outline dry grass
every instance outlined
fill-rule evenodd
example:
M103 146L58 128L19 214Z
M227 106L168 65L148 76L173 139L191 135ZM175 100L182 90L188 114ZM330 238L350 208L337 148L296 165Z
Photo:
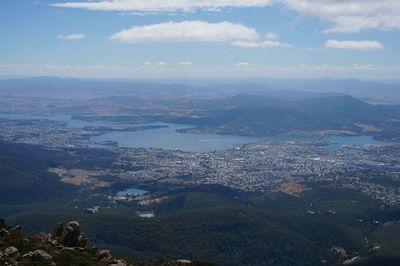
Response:
M283 183L278 190L280 192L281 192L294 196L298 196L303 192L311 189L302 184L294 183Z
M91 171L80 169L73 169L55 168L50 168L48 171L56 174L60 177L60 181L64 183L76 186L86 187L93 188L106 187L110 185L108 182L98 180L95 176L107 175L111 174L106 171Z
M382 129L376 127L371 125L356 123L358 124L354 124L358 127L361 128L363 132L367 133L371 133L382 132Z

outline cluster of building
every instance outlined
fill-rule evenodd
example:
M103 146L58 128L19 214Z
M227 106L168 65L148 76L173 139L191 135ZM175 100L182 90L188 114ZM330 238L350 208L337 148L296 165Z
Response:
M189 186L201 184L217 184L247 192L253 192L274 191L284 183L317 184L321 186L347 188L356 190L389 204L394 205L400 204L400 145L385 147L358 145L335 148L322 142L281 142L279 143L266 143L254 145L245 145L228 151L199 153L156 149L133 149L110 146L102 148L112 150L116 156L113 160L113 174L124 180L140 183L158 182L180 186ZM94 132L66 127L63 123L44 120L14 121L10 120L2 120L0 127L0 138L9 141L33 144L38 144L52 148L73 147L77 149L91 147L92 143L81 141Z
M121 169L119 175L122 179L138 182L155 182L179 185L216 184L248 192L259 192L276 190L284 183L316 184L320 186L353 189L392 205L400 204L400 158L393 155L388 148L383 155L379 147L363 145L342 147L338 149L331 149L327 146L322 146L317 143L287 142L280 143L268 143L260 146L256 149L243 148L220 152L195 153L178 151L170 151L155 149L118 149L119 156L115 163L117 168ZM396 146L392 146L393 152L400 148ZM392 180L385 185L383 180ZM122 169L136 169L130 171Z

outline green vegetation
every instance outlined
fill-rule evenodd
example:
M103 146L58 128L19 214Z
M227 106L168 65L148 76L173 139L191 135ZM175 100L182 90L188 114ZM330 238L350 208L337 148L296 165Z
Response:
M336 195L344 197L339 201L335 199L335 192L319 191L315 189L304 193L299 198L280 193L257 195L245 195L233 198L227 193L214 189L209 193L182 191L169 195L169 199L155 207L157 217L149 219L136 217L134 203L114 209L103 209L97 214L88 214L75 210L46 213L22 214L8 217L12 223L21 224L29 232L37 232L43 230L51 230L46 225L69 219L79 220L83 229L93 243L102 248L111 248L115 254L142 260L169 260L183 258L187 259L212 261L218 265L320 265L323 259L332 264L346 259L331 251L333 247L340 247L346 250L348 257L359 255L366 256L373 254L389 254L378 251L370 252L375 242L377 225L372 225L370 215L371 200L354 192L338 191ZM380 238L380 241L387 243L389 239ZM360 222L359 218L364 218L365 222Z
M400 239L394 236L400 236L400 223L395 223L397 224L388 224L381 227L376 230L372 233L372 240L375 246L379 247L379 253L386 256L400 256L400 248L399 250L400 243Z
M96 247L74 248L67 248L61 245L52 243L46 239L47 235L25 236L17 229L7 226L1 228L2 232L0 236L0 264L3 265L41 266L48 265L69 266L73 265L80 266L95 266L99 265L99 261ZM130 259L121 260L114 257L111 258L124 263L119 265L142 266L178 266L183 264L173 261L134 261ZM18 255L12 256L4 255L8 247L16 248ZM198 261L195 261L187 265L198 266L214 266L211 263ZM35 258L34 253L39 250L47 255L47 260ZM1 224L2 227L5 225Z
M0 143L0 204L5 203L21 203L42 201L56 198L67 197L72 188L60 182L58 176L47 171L50 166L54 164L55 160L63 156L60 152L52 151L48 151L32 146Z
M218 110L210 109L207 117L190 121L190 123L198 125L199 129L189 129L183 131L201 131L206 132L210 131L225 134L257 135L261 136L264 135L284 133L294 131L309 131L342 130L359 134L366 133L354 124L363 123L385 129L372 134L378 138L388 139L398 137L398 125L387 124L391 119L395 119L400 116L400 108L397 106L384 106L372 105L350 96L346 95L319 97L297 100L285 100L281 98L265 97L253 95L239 95L229 99L218 100L214 102L214 106L220 106Z
M154 262L181 259L208 261L224 266L247 265L321 265L332 265L356 256L369 257L373 260L399 256L400 228L396 221L400 220L400 210L396 208L384 208L376 201L354 191L313 187L296 196L278 192L262 193L242 193L218 186L203 186L171 190L162 195L166 199L149 207L141 207L136 200L113 204L105 197L114 189L87 190L83 193L61 183L57 177L47 172L48 167L57 167L60 160L72 167L77 164L86 169L95 169L99 166L111 165L112 154L99 150L88 151L80 150L73 153L50 151L25 145L1 144L1 187L0 216L5 216L9 224L21 224L26 233L49 232L57 222L73 220L79 221L90 242L100 248L111 248L115 255L129 257L139 261L149 261ZM72 261L75 265L92 265L93 259L89 253L81 255L70 253L60 256L54 253L54 259L60 266ZM22 251L30 249L15 234L9 239L2 239L0 245L2 249L9 245L17 245ZM139 218L135 212L143 209L155 211L156 218ZM95 214L86 213L84 208L100 206L100 212ZM343 249L347 255L339 254L333 249ZM40 246L52 254L51 246ZM77 155L83 160L73 162ZM20 167L24 161L27 167ZM147 190L154 191L154 187Z
M11 232L8 236L4 237L0 237L0 251L12 246L17 248L21 256L29 252L37 250L43 250L52 255L53 258L56 265L64 266L71 265L92 266L98 265L97 260L93 253L89 248L84 251L73 251L61 252L54 246L47 243L42 243L33 239L26 238L18 231L16 230ZM43 265L52 265L52 261L47 262L45 261L35 262L27 258L22 258L18 265L28 266Z

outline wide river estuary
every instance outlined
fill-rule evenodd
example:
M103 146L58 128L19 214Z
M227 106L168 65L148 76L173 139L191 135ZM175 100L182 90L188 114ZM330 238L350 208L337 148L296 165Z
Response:
M119 124L103 122L98 123L72 119L69 115L50 115L46 116L38 115L0 114L0 119L24 120L41 119L45 119L64 122L70 127L81 128L88 126L101 126L115 128L124 128L140 126L157 125L168 126L140 131L117 131L92 137L91 140L99 142L108 141L115 141L120 147L141 148L158 148L172 150L178 150L196 152L221 151L227 150L232 148L238 144L257 143L269 141L272 142L297 141L317 141L319 137L309 136L289 136L281 135L262 137L252 137L229 135L205 134L190 134L177 132L177 129L190 128L190 125L158 123L148 124ZM320 140L336 143L328 146L328 148L335 149L344 145L350 145L367 144L380 145L391 144L372 139L370 136L328 136Z

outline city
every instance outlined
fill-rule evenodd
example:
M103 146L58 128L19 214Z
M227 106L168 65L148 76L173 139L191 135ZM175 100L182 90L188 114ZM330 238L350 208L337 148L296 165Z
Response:
M203 184L214 184L221 185L244 192L255 192L276 191L284 184L290 183L324 187L352 189L379 200L388 205L400 205L400 188L397 184L400 180L400 158L398 153L399 145L378 146L370 145L352 145L337 147L332 147L333 143L321 141L311 142L287 142L248 144L237 146L230 150L215 152L189 152L157 149L129 148L120 148L114 145L104 145L91 141L89 137L102 133L81 129L68 127L63 123L47 120L1 120L0 133L1 138L7 141L45 146L50 149L102 149L111 151L114 155L110 169L100 169L102 175L109 175L126 182L134 182L138 184L160 183L175 186L189 186ZM96 182L96 173L89 174L91 181L84 184L88 187L97 185L106 186L108 182ZM64 182L73 182L63 177Z

